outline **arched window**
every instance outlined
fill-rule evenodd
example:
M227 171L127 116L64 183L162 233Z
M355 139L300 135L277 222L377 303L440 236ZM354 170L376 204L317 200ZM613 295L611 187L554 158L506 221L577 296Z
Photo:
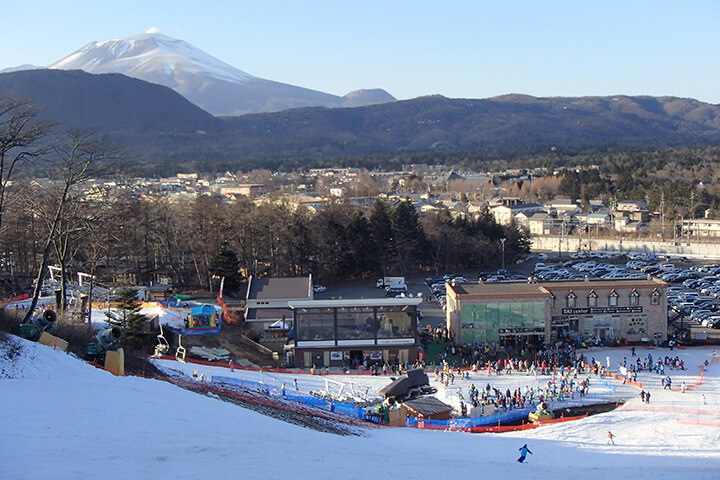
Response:
M567 307L575 307L576 305L576 301L577 297L572 290L570 292L566 298L566 303Z
M636 289L633 289L633 290L630 295L629 301L629 305L632 306L638 306L639 304L639 294Z
M608 298L608 305L611 306L618 306L618 296L617 292L613 289L610 294Z
M655 288L651 294L651 304L654 305L659 305L660 299L660 293Z
M587 298L587 303L588 307L597 307L597 300L598 296L592 289Z

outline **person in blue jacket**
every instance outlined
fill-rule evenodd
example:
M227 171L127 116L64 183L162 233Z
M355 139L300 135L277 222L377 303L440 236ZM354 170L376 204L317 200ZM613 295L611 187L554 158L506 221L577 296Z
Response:
M519 449L521 453L520 457L516 460L522 464L525 460L528 453L532 454L527 445L526 443L525 445Z

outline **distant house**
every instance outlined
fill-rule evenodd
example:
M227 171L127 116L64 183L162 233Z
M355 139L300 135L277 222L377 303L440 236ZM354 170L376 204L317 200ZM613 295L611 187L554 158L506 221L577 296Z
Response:
M428 213L435 212L442 208L444 208L443 206L439 206L433 203L426 202L422 202L418 204L416 204L416 208L422 213Z
M288 305L288 301L313 300L313 294L312 275L305 277L261 278L250 277L247 287L245 321L256 334L260 333L277 321L286 322L293 318L292 312Z
M240 195L249 198L254 198L267 192L267 186L264 184L238 184L240 185L228 186L224 186L220 187L220 194L223 196L229 196Z
M556 233L557 218L543 212L537 212L530 216L527 221L527 228L530 234L539 236L546 235L550 235Z
M157 301L157 302L166 300L174 296L173 285L163 284L150 285L152 286L147 287L147 297L148 301Z
M617 211L631 212L636 211L642 211L647 210L647 203L643 201L618 201L616 208Z
M647 221L634 220L628 216L614 216L614 220L613 225L615 230L619 232L628 233L643 233L647 232Z
M534 203L520 203L522 204L506 205L498 205L491 208L496 221L498 223L502 225L509 225L518 213L530 214L544 211L544 206Z
M578 213L582 211L580 204L576 201L568 199L556 199L552 201L545 204L546 211L551 212L553 211L559 214L564 213Z
M488 206L486 202L469 202L466 207L467 213L475 216L479 216Z
M612 222L612 216L608 213L591 213L586 216L586 224L591 226L604 227L610 226Z
M591 199L589 202L591 208L593 212L595 212L605 207L604 203L600 200L595 199Z
M687 235L691 237L720 237L720 220L704 219L699 219L695 220L691 219L686 219L681 222L681 231L682 235Z

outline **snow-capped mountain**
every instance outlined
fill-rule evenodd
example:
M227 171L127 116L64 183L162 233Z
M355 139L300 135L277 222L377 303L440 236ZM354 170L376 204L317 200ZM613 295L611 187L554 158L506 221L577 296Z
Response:
M0 69L0 74L4 73L8 73L20 71L31 70L43 69L44 67L34 65L30 64L24 64L19 66L4 68L5 69Z
M47 68L70 70L79 69L91 73L119 73L172 88L189 100L214 115L236 115L250 113L278 111L307 106L320 106L333 107L366 105L379 102L372 100L379 95L368 96L364 104L364 98L353 95L351 103L346 103L346 98L253 76L221 61L186 42L157 33L146 33L121 39L90 43L72 54L52 64ZM383 91L385 101L394 101L393 97Z

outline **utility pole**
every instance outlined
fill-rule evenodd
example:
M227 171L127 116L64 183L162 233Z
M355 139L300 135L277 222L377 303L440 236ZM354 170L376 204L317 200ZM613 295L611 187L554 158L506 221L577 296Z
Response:
M504 247L506 240L506 238L502 238L501 240L500 238L502 250L502 268L504 272L505 270L505 260Z
M665 214L664 210L665 206L664 196L664 192L661 192L661 200L660 204L661 218L661 236L663 243L665 240L665 225L664 227L665 219Z

